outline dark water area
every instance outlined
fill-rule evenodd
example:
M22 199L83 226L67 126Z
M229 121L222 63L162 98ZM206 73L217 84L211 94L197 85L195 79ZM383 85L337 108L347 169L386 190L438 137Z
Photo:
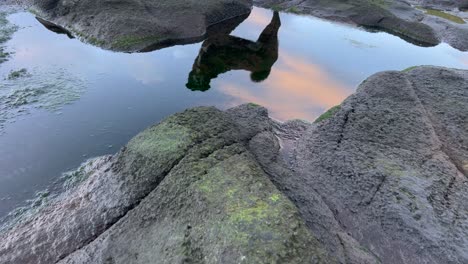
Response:
M435 65L458 68L468 68L468 54L456 50L445 44L428 48L417 46L386 33L372 33L356 28L310 17L281 13L276 15L271 11L254 7L252 14L229 35L218 35L196 44L171 47L151 52L130 54L107 51L48 30L29 13L17 13L7 16L10 22L18 25L19 29L7 43L7 50L12 53L11 58L0 66L0 218L35 195L37 191L45 189L64 172L75 168L89 158L116 152L140 131L174 113L190 107L205 105L224 109L248 102L253 102L267 107L272 117L279 120L300 119L312 121L330 107L340 104L368 75L385 70L401 70L416 65ZM27 69L25 76L8 80L9 72Z

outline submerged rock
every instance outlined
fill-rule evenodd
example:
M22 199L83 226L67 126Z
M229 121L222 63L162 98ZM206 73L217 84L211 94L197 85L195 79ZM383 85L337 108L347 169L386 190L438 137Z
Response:
M177 0L151 1L124 0L111 3L104 0L86 0L76 1L54 0L31 0L34 12L50 27L64 31L85 40L90 43L111 50L131 52L154 49L170 45L192 43L201 40L206 37L211 26L237 17L249 15L252 5L252 0L220 0L199 1ZM223 30L231 30L229 26Z
M11 10L7 9L3 9L0 5L0 64L6 61L7 61L10 56L10 53L5 50L6 49L5 44L8 40L10 40L14 32L18 29L17 26L16 26L12 24L8 21L7 17Z
M57 69L54 71L42 72L36 69L30 71L27 69L19 69L21 70L11 71L0 83L0 135L3 131L5 122L13 122L16 117L27 114L35 109L44 109L52 112L56 112L64 106L72 103L79 99L85 90L86 86L86 82L83 77L71 73L63 69Z
M78 184L35 214L0 235L0 263L329 263L468 263L468 147L468 72L436 67L416 67L403 72L387 72L376 74L361 84L357 92L315 124L295 120L280 124L268 118L266 109L250 103L224 112L214 108L198 107L172 116L136 136L118 154L94 160L79 176Z
M446 42L455 48L464 51L468 50L468 26L462 18L457 16L460 12L458 9L454 10L449 7L458 6L462 10L467 1L435 1L413 0L409 1L399 0L362 0L348 1L338 0L320 1L308 0L304 1L288 0L255 0L254 3L259 6L296 13L307 14L327 19L354 24L365 27L370 30L381 30L398 36L411 43L422 46L434 46L442 42ZM446 10L446 15L443 11L429 10L425 10L421 7Z

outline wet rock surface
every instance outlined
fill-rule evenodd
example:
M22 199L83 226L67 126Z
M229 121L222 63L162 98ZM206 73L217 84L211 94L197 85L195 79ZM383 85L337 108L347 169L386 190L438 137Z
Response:
M255 0L254 4L258 6L300 14L309 14L318 17L362 26L371 30L381 30L398 36L411 43L423 46L434 46L442 42L446 42L455 48L464 51L468 50L468 26L464 20L458 16L464 16L460 10L465 10L466 1L423 1L415 0L411 1L389 0L366 0L348 1L336 0L328 1L322 0L318 1L308 0L304 1L288 0Z
M290 166L294 171L289 178L282 176L281 171L272 173L276 182L299 208L309 227L320 241L344 263L368 263L363 260L356 260L360 250L369 253L373 263L466 263L468 259L466 249L468 245L467 235L468 219L466 200L468 196L467 162L468 156L468 72L432 67L419 67L405 72L384 72L372 76L359 87L357 92L345 101L337 113L314 128L308 129L295 143L296 147L291 156ZM265 167L274 168L266 163Z
M0 234L0 263L228 263L466 263L468 242L468 177L468 72L436 67L418 67L402 72L385 72L374 75L361 84L356 93L315 125L297 120L280 123L270 120L265 108L250 104L224 111L206 107L194 108L172 116L136 136L116 155L99 158L88 164L79 177L81 182L32 216Z
M158 125L147 129L136 137L117 155L100 159L90 164L84 181L34 216L1 235L0 263L96 263L146 263L150 261L158 263L260 263L274 263L287 261L293 263L313 263L332 262L319 243L307 229L296 208L271 182L249 150L247 142L257 134L274 128L264 108L252 105L245 105L225 112L212 108L195 108L170 117Z
M92 0L76 1L52 0L30 0L31 9L44 21L50 25L54 24L56 28L64 29L71 34L92 44L111 50L131 52L152 50L176 44L184 44L200 41L208 35L210 27L221 22L225 22L231 19L249 14L252 6L251 0L198 1L178 0L155 1L141 0L125 0L111 3L103 0L96 1ZM233 30L230 26L225 26L224 30Z

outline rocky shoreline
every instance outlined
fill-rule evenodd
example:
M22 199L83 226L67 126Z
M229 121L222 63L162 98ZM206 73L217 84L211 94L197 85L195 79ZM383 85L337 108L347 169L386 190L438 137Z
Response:
M396 0L367 0L345 1L340 0L320 1L308 0L304 1L288 0L255 0L254 5L299 14L305 14L340 22L361 26L370 30L380 30L396 35L411 43L423 46L435 46L444 41L456 49L464 51L468 50L468 25L462 17L467 17L465 12L468 2L460 1Z
M231 31L248 16L253 5L280 11L303 14L359 26L371 31L384 31L398 36L407 41L420 46L435 46L444 42L461 51L468 51L468 28L466 11L468 4L465 0L456 1L402 0L313 1L279 0L205 1L196 3L184 0L155 2L128 0L122 1L117 5L110 6L100 1L28 0L17 0L35 14L46 26L60 29L72 36L105 49L124 52L146 52L178 44L185 44L199 42L214 34L225 34ZM217 24L216 30L211 28Z
M174 115L137 135L117 154L97 159L87 165L80 176L83 181L32 216L0 235L0 263L149 263L250 263L467 263L468 209L466 202L468 195L468 72L438 67L416 67L403 72L383 72L370 77L339 107L315 125L298 120L281 123L271 120L265 107L249 104L223 111L208 107L193 108Z

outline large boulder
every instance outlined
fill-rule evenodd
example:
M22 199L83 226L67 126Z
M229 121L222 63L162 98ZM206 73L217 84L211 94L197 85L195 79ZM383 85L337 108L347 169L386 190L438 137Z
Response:
M296 0L254 0L255 5L274 9L303 14L308 14L322 18L348 23L364 27L370 30L381 30L398 36L411 43L422 46L434 46L442 42L446 42L455 48L464 51L468 50L468 24L459 16L460 12L458 9L465 9L466 1L458 1L391 0L311 0L300 1ZM440 10L451 9L444 12ZM452 11L456 5L457 9Z
M32 2L32 9L40 18L45 20L69 31L75 36L95 45L108 49L131 52L138 51L145 51L175 44L184 44L202 40L208 33L210 27L221 22L225 22L238 17L248 15L252 6L252 0L209 0L205 1L183 0L162 0L156 1L144 0L27 0ZM225 30L233 29L228 26Z
M245 105L225 112L205 107L192 109L170 117L161 123L142 132L133 139L116 155L97 159L79 171L86 180L76 187L55 200L40 212L0 236L0 263L136 263L333 263L320 244L307 229L294 204L273 185L248 148L248 141L263 131L272 131L272 124L264 108L253 105Z
M291 146L278 150L286 159L293 173L284 170L284 162L278 162L271 153L265 156L263 150L256 155L276 183L298 207L311 230L328 251L343 263L366 263L370 260L356 259L359 248L367 252L374 258L370 263L435 263L468 263L468 163L468 71L431 67L419 67L405 72L385 72L374 75L361 84L356 93L346 100L332 117L306 129ZM274 145L275 138L264 137L251 149L257 149L263 145Z

